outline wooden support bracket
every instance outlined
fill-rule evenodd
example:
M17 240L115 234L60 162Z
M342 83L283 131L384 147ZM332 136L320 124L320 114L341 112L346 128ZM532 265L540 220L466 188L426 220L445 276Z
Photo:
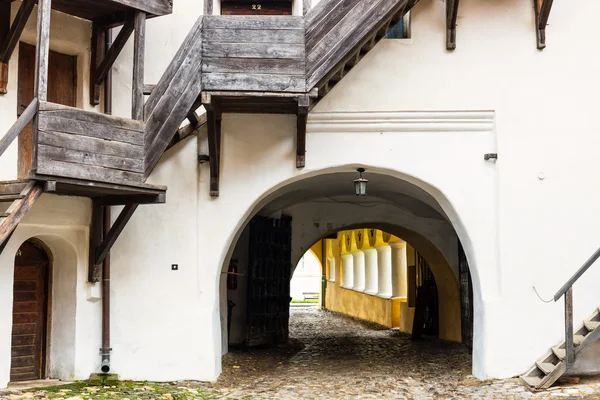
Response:
M297 128L297 132L296 145L297 150L296 155L296 168L305 168L306 139L306 135L307 119L311 101L311 98L307 95L298 96Z
M91 105L99 105L100 94L99 86L103 83L114 63L130 37L134 30L135 25L134 16L131 15L120 31L116 38L108 50L104 54L104 36L106 28L98 24L93 24L92 39L91 47L92 51L92 58L90 66L90 86L91 90L90 101Z
M451 51L456 49L456 34L457 16L459 4L459 0L446 0L446 21L447 45L446 43L447 50Z
M546 46L546 27L548 23L549 15L553 4L553 0L533 0L534 2L535 16L537 47L539 50L543 50Z
M222 114L218 106L210 94L204 93L202 95L202 102L207 112L208 143L209 147L209 153L210 157L209 161L210 171L210 197L219 197L220 170L221 142L221 130Z

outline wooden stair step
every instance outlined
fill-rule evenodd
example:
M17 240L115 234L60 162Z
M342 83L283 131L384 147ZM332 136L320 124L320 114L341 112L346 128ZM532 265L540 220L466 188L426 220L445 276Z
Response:
M585 340L585 336L581 335L573 335L573 342L575 346L579 346Z
M555 346L556 347L552 347L552 351L556 357L557 357L561 360L564 360L566 356L566 350Z
M521 379L530 387L535 388L539 388L542 382L542 378L530 376L522 376Z
M553 364L548 362L544 362L536 361L536 365L538 369L542 371L543 373L547 375L551 373L556 367L557 366Z
M599 325L600 327L600 322L596 321L592 321L586 320L584 322L584 326L590 331L591 331L595 330Z
M24 197L19 193L17 194L8 194L0 195L0 202L11 202L15 200L21 199Z

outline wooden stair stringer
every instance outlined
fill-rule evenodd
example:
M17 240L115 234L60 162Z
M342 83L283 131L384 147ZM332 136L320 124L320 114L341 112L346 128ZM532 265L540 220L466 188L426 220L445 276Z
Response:
M558 345L553 347L542 357L524 374L520 378L529 388L535 391L549 388L554 383L568 370L566 360L565 340ZM600 339L600 329L597 329L600 324L600 313L597 308L593 314L574 330L574 345L575 361L578 356Z

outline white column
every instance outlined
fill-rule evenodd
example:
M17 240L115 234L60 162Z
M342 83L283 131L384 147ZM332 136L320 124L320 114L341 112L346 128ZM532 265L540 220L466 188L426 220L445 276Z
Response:
M392 297L407 298L407 265L406 242L395 242L390 244L391 249L392 279Z
M361 249L352 253L353 260L354 278L354 290L362 292L365 290L365 255Z
M378 258L376 249L371 248L363 250L365 257L365 293L373 295L376 295L378 291Z
M342 280L343 278L342 286L343 288L352 289L354 286L353 258L353 257L350 253L341 255L342 265Z
M391 266L391 247L387 245L376 247L378 262L378 289L377 296L385 298L391 298L392 294L392 284L391 275L392 271Z

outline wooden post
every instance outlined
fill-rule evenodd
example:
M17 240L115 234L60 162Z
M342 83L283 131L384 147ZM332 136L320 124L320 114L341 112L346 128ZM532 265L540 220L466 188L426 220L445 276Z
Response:
M553 4L553 0L534 0L535 18L536 27L537 47L539 50L543 50L546 46L546 28L548 21L550 12Z
M446 0L446 18L447 40L447 50L451 51L456 49L456 29L457 15L459 4L459 0Z
M34 98L37 98L39 102L43 102L47 101L48 93L48 81L49 49L50 24L51 14L51 0L38 0L38 7L37 32L35 67L34 90ZM29 175L34 174L37 169L37 154L38 132L38 114L33 120L32 139L31 143L32 147L32 160Z
M100 28L97 23L94 22L92 26L91 52L90 75L90 104L95 106L100 104L101 86L97 83L96 78L97 70L104 56L105 38L106 31Z
M565 294L565 347L566 355L565 360L567 369L571 367L574 363L575 359L573 337L573 290L571 286Z
M133 68L132 99L132 118L138 120L144 121L144 69L145 47L145 35L146 13L142 11L136 11L135 18L134 53Z
M213 15L213 1L215 0L204 0L204 15Z
M306 138L306 132L307 120L310 104L311 98L307 95L303 95L298 98L297 127L297 141L296 146L297 150L296 155L296 168L305 168Z
M0 0L0 50L6 46L9 36L11 19L11 0ZM8 72L8 63L5 63L0 60L0 94L7 94Z
M103 236L103 208L97 200L92 200L92 213L89 238L89 254L88 277L88 283L96 283L100 281L101 270L100 265L95 263L96 255L96 250L102 242Z
M222 117L221 113L210 94L203 93L202 102L207 112L208 143L209 147L210 185L210 197L219 197L220 169L221 141L221 127Z

